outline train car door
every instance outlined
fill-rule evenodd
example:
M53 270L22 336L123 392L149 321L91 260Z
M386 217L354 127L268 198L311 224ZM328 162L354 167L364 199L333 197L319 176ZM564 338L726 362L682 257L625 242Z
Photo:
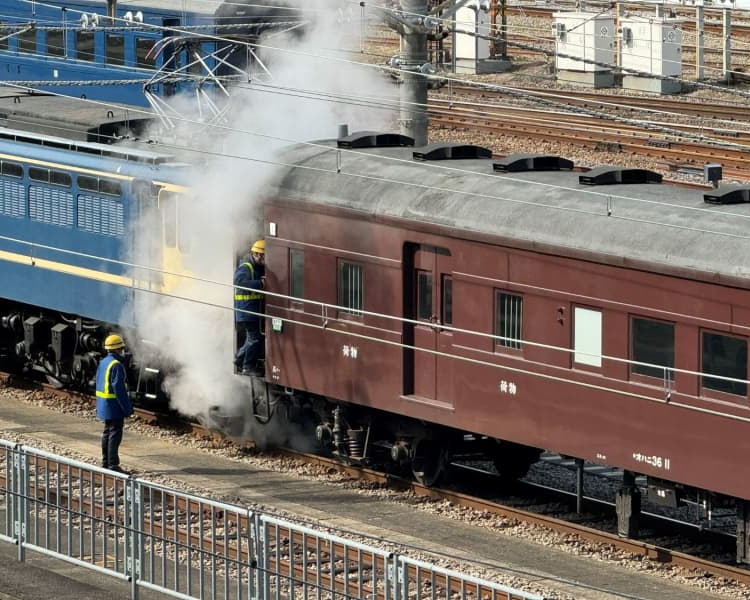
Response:
M440 355L450 349L452 333L441 327L452 323L452 297L451 256L448 248L411 244L406 247L404 299L405 316L410 322L405 323L404 384L404 394L421 399L444 401L447 391L440 383L443 378L442 370L447 360Z

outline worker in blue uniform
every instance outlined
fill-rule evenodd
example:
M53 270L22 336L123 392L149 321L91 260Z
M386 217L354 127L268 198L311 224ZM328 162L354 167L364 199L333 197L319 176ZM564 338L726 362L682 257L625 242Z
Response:
M244 330L244 342L235 355L235 365L242 375L262 375L262 370L258 362L264 355L264 351L260 326L263 309L263 294L258 291L265 288L265 245L264 240L258 240L251 246L249 254L243 257L234 274L233 282L235 287L234 292L235 319L239 333Z
M104 346L108 353L99 363L96 378L97 418L105 422L101 441L102 451L102 467L118 472L127 473L120 467L119 448L123 436L124 419L133 414L133 404L128 393L127 382L127 374L123 356L125 345L123 338L115 333L107 337Z

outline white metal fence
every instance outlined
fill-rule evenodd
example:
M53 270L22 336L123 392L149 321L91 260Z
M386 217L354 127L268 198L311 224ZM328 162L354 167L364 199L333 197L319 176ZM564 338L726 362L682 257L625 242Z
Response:
M129 582L133 600L144 587L178 598L245 600L423 600L541 600L540 596L530 594L386 551L245 508L210 500L31 448L0 440L0 539L17 545L19 561L31 549Z

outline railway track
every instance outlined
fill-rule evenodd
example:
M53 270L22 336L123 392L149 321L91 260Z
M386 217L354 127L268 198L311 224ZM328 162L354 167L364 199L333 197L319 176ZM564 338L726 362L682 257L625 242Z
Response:
M452 504L484 513L503 517L512 521L540 527L565 535L574 535L583 540L596 544L604 544L629 553L662 563L676 565L750 585L750 570L709 560L642 541L621 538L614 534L598 530L584 524L567 521L553 516L513 506L504 501L463 492L457 489L425 487L409 479L352 464L345 464L336 459L312 454L285 450L279 452L327 471L336 470L343 473L349 478L406 492L414 496ZM136 415L144 422L175 428L203 437L218 435L199 424L165 416L152 411L139 408ZM160 509L171 510L186 516L180 518L190 519L198 508L179 503L179 499L173 499L174 506L163 505L169 498L158 498ZM101 489L113 489L108 498L117 497L117 483L105 478L98 482L84 482L95 486L89 497L102 498ZM86 397L61 390L49 389L61 400L82 404L93 401ZM106 518L107 503L93 504L81 506L101 518ZM202 544L201 539L181 540L186 543ZM39 469L55 469L48 465L38 465ZM483 473L482 478L492 478L492 473ZM491 488L493 484L482 484L483 489ZM78 498L76 502L91 502L83 498ZM477 481L475 468L472 480Z

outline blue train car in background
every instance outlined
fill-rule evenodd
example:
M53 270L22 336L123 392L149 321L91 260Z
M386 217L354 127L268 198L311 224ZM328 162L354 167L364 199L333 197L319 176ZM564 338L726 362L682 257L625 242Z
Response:
M204 87L207 68L213 77L230 76L236 72L231 66L247 69L249 53L232 47L231 42L217 40L217 35L240 43L251 42L269 27L284 27L290 21L290 9L267 1L263 7L251 7L248 0L226 3L219 0L203 0L199 2L180 2L172 0L117 1L111 0L96 2L81 0L38 2L27 0L0 0L0 78L8 83L16 82L27 87L72 96L144 106L149 104L144 94L144 85L148 85L150 93L162 97L171 96L200 82Z
M146 289L164 293L174 283L166 273L179 273L187 246L179 231L180 202L190 196L185 184L189 167L170 154L121 144L111 145L88 141L84 131L71 138L0 127L0 364L5 370L37 370L63 385L84 388L89 385L102 351L103 338L112 330L127 332L135 316L127 313L137 289ZM46 96L23 97L27 113L54 114L64 122L68 105L71 122L83 123L80 100ZM128 111L91 106L88 139L96 139L102 132L128 129ZM10 101L0 93L0 111Z

